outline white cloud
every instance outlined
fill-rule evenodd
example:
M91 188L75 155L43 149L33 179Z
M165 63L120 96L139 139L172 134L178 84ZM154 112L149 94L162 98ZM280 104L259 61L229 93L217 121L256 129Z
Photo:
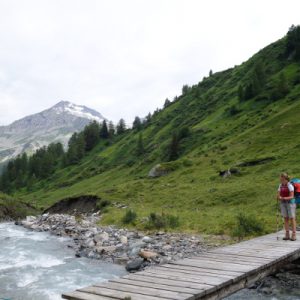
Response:
M37 112L53 105L60 100L67 100L94 108L110 119L117 120L122 117L130 123L136 114L142 116L162 105L166 97L173 98L185 83L192 84L197 82L211 70L218 71L240 63L268 44L282 37L292 23L298 24L300 5L298 0L276 1L266 0L262 1L218 0L209 1L191 0L28 0L0 0L0 124L6 124L25 115Z

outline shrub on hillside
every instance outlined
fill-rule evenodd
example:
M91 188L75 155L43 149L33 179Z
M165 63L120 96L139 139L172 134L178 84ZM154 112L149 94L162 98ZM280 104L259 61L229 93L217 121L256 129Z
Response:
M110 205L110 201L108 200L102 199L98 201L97 204L97 209L101 210L108 207Z
M174 229L178 227L179 227L180 223L179 221L179 217L170 214L166 214L162 213L162 214L151 213L148 218L148 221L145 226L146 229L165 229L169 228Z
M248 236L255 236L261 234L264 230L264 224L253 215L247 215L243 213L239 213L236 217L236 223L234 228L232 232L232 235L240 240Z
M240 110L236 105L232 105L229 109L228 107L228 112L230 116L234 116L240 113L241 112L241 108Z
M122 219L122 223L125 224L133 224L137 218L137 213L134 211L130 209L129 211L128 209Z

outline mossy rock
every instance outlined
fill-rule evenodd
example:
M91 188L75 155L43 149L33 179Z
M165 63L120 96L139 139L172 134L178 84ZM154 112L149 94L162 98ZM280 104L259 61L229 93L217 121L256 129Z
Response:
M170 162L158 164L156 165L149 171L148 176L152 178L164 176L173 171L174 171L180 167L180 162L174 161L175 162Z

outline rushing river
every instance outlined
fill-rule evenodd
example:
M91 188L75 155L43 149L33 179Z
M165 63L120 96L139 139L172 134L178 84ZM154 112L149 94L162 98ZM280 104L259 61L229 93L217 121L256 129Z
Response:
M74 289L124 275L126 272L122 266L114 265L84 258L75 258L73 250L67 247L71 242L69 239L53 236L47 233L33 232L11 223L0 223L0 299L19 300L52 300L61 299L61 293L74 290Z

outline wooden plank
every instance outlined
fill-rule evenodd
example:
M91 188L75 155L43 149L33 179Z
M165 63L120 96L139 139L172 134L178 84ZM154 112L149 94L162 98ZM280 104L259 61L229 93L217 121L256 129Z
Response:
M149 286L147 287L136 286L129 284L124 283L106 282L108 283L93 286L93 288L97 288L95 290L99 291L101 293L102 288L109 289L122 292L146 295L157 297L161 297L169 299L180 300L190 299L194 299L194 295L192 294L185 293L181 292L167 291L167 290L156 289Z
M291 253L277 254L273 254L267 251L264 252L260 251L253 251L239 250L237 251L230 251L230 253L234 253L236 255L253 255L264 258L270 258L274 263L279 260L284 258L290 255ZM227 253L223 250L220 250L220 253Z
M287 246L287 245L292 247L299 246L300 244L300 243L297 239L297 241L286 241L281 238L279 240L275 239L265 239L267 238L260 240L251 240L251 245L263 244L277 246ZM241 246L245 246L249 245L249 242L245 244L240 243ZM234 245L229 245L231 246L235 246L239 244L232 244Z
M201 272L201 274L214 274L223 276L228 277L235 276L235 277L240 275L241 273L236 272L232 271L217 270L201 268L201 267L190 266L186 266L173 264L165 264L160 267L164 268L168 268L173 270L176 271L176 269L185 270L189 271L189 270L197 272Z
M204 292L203 290L204 294L215 291L218 287L217 285L213 285L201 282L200 281L199 279L187 278L183 277L173 276L162 274L160 273L154 274L149 273L149 274L140 275L142 276L146 279L150 279L151 278L155 280L156 283L159 278L159 281L163 280L172 281L173 283L180 282L185 285L191 286L196 285L203 286L203 285L207 287L205 288Z
M185 268L180 268L182 266L179 266L179 268L166 268L164 266L160 266L162 267L151 270L156 273L168 271L170 271L176 274L188 274L197 276L201 275L202 276L215 277L224 279L232 279L236 277L236 275L224 275L215 273L211 273L203 271L197 270L199 271L187 270L183 269Z
M194 257L191 259L198 261L206 261L220 263L218 262L225 263L230 263L228 258L212 256L202 256L200 257ZM235 262L231 264L234 264L248 266L258 267L264 264L267 264L264 262L255 262L251 261L247 262L246 260L242 260L234 259L231 261Z
M257 259L261 261L265 261L267 262L272 261L272 258L261 257L253 255L248 255L245 253L236 254L228 252L229 251L218 251L218 249L214 249L216 250L211 250L207 252L206 251L206 255L216 255L216 256L220 255L225 256L225 255L230 258L237 257L235 258L247 259L251 259L255 261L255 259ZM220 247L219 250L221 250Z
M220 249L219 251L222 253L238 254L245 255L252 255L263 258L269 258L273 260L274 259L279 258L289 253L282 253L276 252L276 253L265 250L261 250L245 249L233 249L229 251L227 250Z
M254 244L246 246L248 245L240 246L242 245L233 246L229 248L224 248L224 250L229 250L229 253L231 250L240 249L238 250L259 251L268 251L276 253L283 252L285 253L298 248L299 247L289 247L288 245L286 246L275 246L264 244L260 244L256 245Z
M160 280L155 282L150 283L148 282L143 281L134 279L135 280L130 279L122 278L118 279L114 279L109 281L111 282L121 284L132 285L138 287L149 287L161 290L176 292L185 293L194 295L195 294L201 293L203 291L203 287L202 289L197 289L184 287L180 287L175 284L171 285L167 285L163 284Z
M275 261L279 259L282 257L274 256L266 255L262 255L259 253L258 253L255 255L252 254L254 253L248 253L250 252L245 253L241 252L238 252L234 253L234 255L242 257L249 256L253 257L253 258L257 257L258 258L265 258L269 260L269 262L277 262ZM231 254L226 252L225 252L221 251L223 252L216 252L217 255L217 253L226 255L227 254Z
M81 292L79 291L73 291L75 292L67 293L62 294L62 298L64 299L73 300L108 300L125 299L123 298L114 298L101 296L93 294Z
M198 279L192 278L182 277L174 275L168 275L160 273L155 274L153 273L148 273L150 274L145 274L142 276L146 277L150 277L161 280L162 279L164 279L174 281L179 281L192 284L197 284L210 286L211 287L206 289L212 291L214 290L218 287L217 285L208 283L202 282Z
M191 259L184 259L186 260L177 261L176 264L181 265L198 266L203 267L208 269L223 270L234 271L242 273L247 272L252 269L254 269L250 266L233 264L229 263L221 263L206 261L199 261Z
M212 258L223 259L229 261L233 261L240 262L238 261L245 262L252 262L267 263L272 261L272 259L268 258L249 257L245 256L241 256L229 254L225 254L208 252L200 256L192 257L196 259L204 257L209 259Z
M160 277L159 280L160 283L166 285L175 286L185 288L189 288L202 290L206 290L212 287L209 285L201 283L196 283L179 279L177 280L173 279L171 280ZM141 281L149 283L149 285L152 285L153 283L157 283L157 277L152 277L152 275L145 274L145 275L138 273L134 273L136 274L132 274L125 278L129 278L130 280L134 280Z
M264 240L266 241L262 241L256 242L252 241L251 244L236 244L225 247L223 248L226 249L226 248L229 249L239 248L244 249L250 248L254 249L269 248L275 249L273 248L292 249L298 248L300 244L289 241L282 241L284 242L277 241L273 242Z
M290 251L298 249L298 247L293 248L291 247L289 248L288 246L284 247L274 247L266 245L261 246L257 246L255 247L254 245L250 247L245 246L241 247L234 247L229 250L234 250L236 249L244 251L244 250L249 251L265 251L274 254L278 254L278 255L286 253L289 253Z
M97 295L110 297L114 299L120 299L129 298L129 296L131 300L156 300L161 299L165 300L170 298L158 297L140 294L115 290L110 289L102 287L103 288L92 286L86 288L80 289L78 291L92 294Z
M161 271L157 272L151 271L147 271L146 274L152 274L153 276L157 276L164 275L169 276L170 279L174 278L179 279L184 279L211 285L218 285L226 283L231 281L232 279L217 277L213 277L199 274L199 275L177 272L175 273L171 271L165 270L167 271Z
M204 260L214 262L212 261L219 262L227 263L233 261L234 261L235 264L242 265L246 265L256 267L263 265L266 265L273 262L271 260L262 262L263 261L256 261L258 262L251 261L251 260L247 263L246 259L240 259L231 257L225 258L227 257L221 257L221 255L218 259L218 257L210 256L209 255L204 257L198 258L192 258L198 261L200 261Z
M215 252L213 253L230 254L251 256L255 257L264 258L275 260L274 259L282 258L283 255L281 255L277 253L275 254L268 252L263 253L262 251L253 250L233 249L230 250L226 249L221 249L221 248L212 252ZM286 255L285 253L284 255Z

